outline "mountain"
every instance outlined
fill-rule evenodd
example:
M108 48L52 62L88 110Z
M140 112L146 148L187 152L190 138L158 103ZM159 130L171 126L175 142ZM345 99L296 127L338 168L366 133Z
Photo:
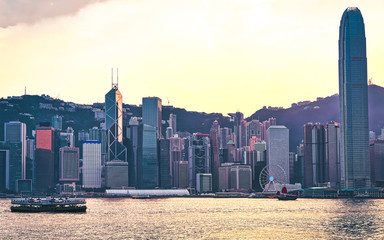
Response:
M95 103L91 105L76 104L71 102L65 102L59 99L54 99L46 95L38 96L27 95L19 97L9 97L8 99L0 98L0 141L4 135L4 122L13 121L18 120L27 124L27 135L31 137L32 132L40 122L50 122L52 117L57 114L63 117L63 128L72 127L77 134L80 130L87 130L95 126L100 126L101 122L94 119L95 111L103 111L104 103ZM337 94L324 98L319 98L313 102L307 101L296 104L292 104L292 107L286 109L270 108L264 108L257 111L245 120L249 121L255 119L262 121L266 120L270 117L276 117L278 125L284 125L290 129L290 151L296 151L296 147L303 140L303 124L310 122L317 123L315 122L326 123L332 121L339 122L339 100ZM209 133L210 128L214 120L218 120L221 127L227 127L232 128L233 124L228 116L224 116L219 113L209 113L188 111L182 108L178 108L171 106L163 106L162 117L164 121L168 120L170 112L177 115L177 127L179 131ZM368 87L369 99L369 118L370 130L380 133L380 129L384 127L384 88L376 85L371 85ZM126 112L126 123L130 116L134 116L141 117L141 106L124 104L123 107ZM163 129L163 134L168 125L165 122Z
M296 104L296 105L286 109L261 109L257 111L249 117L248 116L247 121L254 119L258 119L262 121L266 120L270 117L275 117L277 120L277 124L286 126L290 131L290 151L296 151L296 147L303 140L303 125L309 122L316 123L326 123L332 121L339 122L340 117L339 112L339 96L336 94L332 96L324 98L318 98L318 101L303 103L300 106ZM369 114L369 129L378 133L380 133L380 129L384 127L384 88L376 85L369 85L368 88Z

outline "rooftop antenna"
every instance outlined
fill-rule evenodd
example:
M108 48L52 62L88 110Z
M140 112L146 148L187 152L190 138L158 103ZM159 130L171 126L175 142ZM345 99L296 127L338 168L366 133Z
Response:
M26 85L25 87L25 91L24 95L26 95Z
M117 81L116 86L118 89L118 76L119 78L118 71L118 67L117 69Z
M113 89L113 68L111 68L111 83Z
M113 67L112 69L112 73L111 71L112 77L111 75L112 88L114 89L118 89L118 68L117 71L117 83L114 83L113 78Z

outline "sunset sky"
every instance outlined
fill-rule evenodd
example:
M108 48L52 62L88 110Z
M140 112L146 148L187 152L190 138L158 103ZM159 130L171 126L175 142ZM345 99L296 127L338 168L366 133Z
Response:
M361 11L365 22L367 42L368 74L376 85L384 86L384 0L349 1L341 0L243 0L188 1L178 0L106 0L102 1L90 0L0 0L0 97L24 95L24 87L27 86L27 94L36 95L45 94L65 100L80 103L104 102L104 97L111 87L111 68L119 67L119 86L125 104L141 104L142 97L159 96L167 106L169 100L171 105L195 111L229 113L238 110L248 116L263 106L278 106L289 107L291 103L306 100L313 100L338 93L338 34L341 15L348 6L357 6Z

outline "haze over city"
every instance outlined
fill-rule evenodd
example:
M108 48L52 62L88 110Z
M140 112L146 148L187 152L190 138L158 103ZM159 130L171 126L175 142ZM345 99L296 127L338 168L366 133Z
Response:
M25 85L29 94L46 94L68 101L82 103L103 102L106 89L110 89L110 67L119 67L119 88L124 97L124 103L140 104L142 97L157 96L163 99L163 103L198 111L227 113L240 110L247 116L263 106L280 106L287 107L294 102L328 96L338 92L337 50L340 14L347 6L358 6L364 17L367 41L368 77L372 77L375 84L384 85L384 71L381 66L384 59L383 34L380 30L384 17L381 12L384 6L383 1L281 1L121 1L117 0L64 2L58 0L33 2L0 0L0 67L1 97L23 95Z

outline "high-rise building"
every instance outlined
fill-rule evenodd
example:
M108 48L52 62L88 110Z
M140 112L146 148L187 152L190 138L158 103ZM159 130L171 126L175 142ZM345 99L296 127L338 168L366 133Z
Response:
M107 188L127 188L128 186L128 178L129 180L128 171L128 162L118 161L120 160L115 160L113 161L107 162L105 166L105 184Z
M341 176L340 161L340 131L339 124L335 122L330 122L326 124L326 140L327 144L326 149L326 156L328 164L328 181L332 187L340 187Z
M161 138L161 130L162 120L161 122L162 110L161 99L156 97L149 97L143 98L142 111L143 133L142 143L142 147L141 166L140 165L141 172L140 176L141 178L139 182L140 188L154 188L159 186L159 166L158 149L157 140Z
M217 120L215 120L212 125L211 127L210 134L211 156L211 163L212 183L212 188L214 192L218 191L219 181L219 169L220 165L219 150L220 130L220 126Z
M173 135L177 132L176 125L177 127L176 122L176 114L172 114L172 112L169 117L169 127L171 127L172 131L171 137L173 137Z
M142 125L139 125L139 122L137 117L131 117L129 121L129 126L127 129L127 138L130 142L130 148L128 161L129 163L129 182L130 186L134 187L138 187L139 158L140 158L139 154L141 146L140 141L142 133Z
M248 122L246 126L246 136L247 146L251 146L250 139L254 138L255 139L261 140L262 138L263 125L257 120L253 120L249 122Z
M62 182L77 182L80 180L79 161L79 148L63 147L58 151L60 151L59 164L59 181Z
M210 158L210 142L209 135L207 134L194 133L193 136L189 136L189 149L188 153L189 161L188 159L189 169L189 186L193 188L196 187L196 175L199 173L211 173Z
M62 130L62 117L58 115L56 115L52 117L51 122L51 126L56 130L60 130L58 131Z
M112 83L112 88L105 96L105 121L107 133L107 160L109 161L118 160L126 162L127 160L127 150L123 143L123 111L122 107L123 97L118 88L118 84Z
M247 192L252 189L252 174L251 167L248 165L233 165L230 170L231 188L232 191L240 191Z
M35 181L36 185L35 187L37 191L44 192L51 188L53 188L55 184L54 179L54 129L50 127L38 127L36 130L36 140L35 163Z
M196 176L196 191L200 193L203 193L212 192L212 174L208 173L197 173Z
M236 137L237 138L233 139L237 148L242 147L243 145L243 140L245 140L246 136L244 135L246 131L243 130L244 124L242 122L244 118L244 117L243 113L239 112L234 113L230 114L229 114L234 122L234 132Z
M263 129L262 140L267 141L267 131L270 126L275 125L276 125L276 118L275 118L272 117L267 120L263 121Z
M187 188L188 186L188 162L186 161L174 161L173 164L173 187L178 188Z
M10 153L9 158L9 162L7 167L8 179L7 177L8 183L7 188L11 190L17 191L17 182L20 178L21 180L26 179L26 155L27 151L26 138L26 125L18 121L12 121L4 123L4 136L5 144L9 147Z
M280 125L275 125L269 127L267 131L267 165L269 165L269 172L271 176L277 177L277 176L281 179L282 183L289 183L289 178L290 180L289 173L289 129L284 126ZM281 173L276 169L281 168L285 173L285 177L280 175Z
M370 150L371 170L371 174L372 184L378 187L383 187L384 185L384 140L374 140L370 145Z
M158 145L159 153L159 185L160 187L165 189L173 187L172 186L172 181L170 172L173 165L170 161L170 140L168 139L159 139Z
M157 138L160 139L162 135L162 101L160 98L156 97L146 97L142 99L142 114L143 124L151 126L156 128Z
M102 167L101 156L101 141L84 141L83 144L83 154L82 177L82 181L84 188L101 188L101 183L102 185L101 178Z
M68 127L66 131L60 131L59 133L60 143L60 147L74 147L74 130L70 127Z
M341 143L342 182L343 187L352 189L355 188L367 188L371 187L370 172L368 114L368 98L367 75L366 41L365 34L365 28L363 18L359 9L355 7L350 7L345 10L341 18L339 36L339 86Z

